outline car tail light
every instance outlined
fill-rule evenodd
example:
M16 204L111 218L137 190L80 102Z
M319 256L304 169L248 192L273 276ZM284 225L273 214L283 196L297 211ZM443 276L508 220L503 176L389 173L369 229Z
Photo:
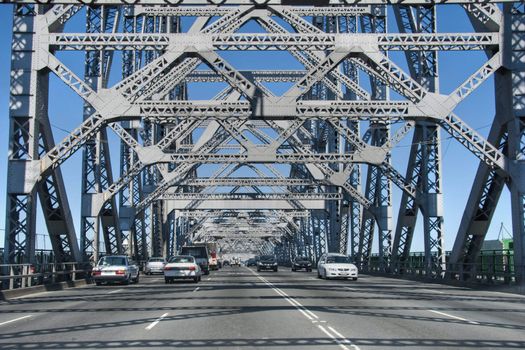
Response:
M35 266L30 266L29 271L30 274L34 274L35 272Z
M124 275L126 271L124 270L117 270L116 273L118 275Z
M101 271L97 270L93 270L92 273L93 276L96 276L101 275Z
M190 266L189 269L191 271L195 271L196 269L196 267L194 266Z
M166 267L165 265L164 270L171 270L171 267L167 266Z

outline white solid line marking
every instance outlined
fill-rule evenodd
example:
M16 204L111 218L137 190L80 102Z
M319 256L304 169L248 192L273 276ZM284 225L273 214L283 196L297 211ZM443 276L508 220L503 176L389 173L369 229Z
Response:
M341 339L342 343L349 345L356 350L360 350L360 348L356 345L352 344L352 342L346 338L331 326L328 326L329 329L337 336Z
M26 298L38 297L36 296L52 293L48 291L45 292L41 292L29 294L17 297L11 298L12 300ZM78 288L80 288L79 286ZM3 302L2 304L4 304Z
M357 290L353 288L347 287L345 287L346 289L352 291L356 292Z
M427 310L433 313L435 313L444 316L459 320L467 322L473 324L479 324L478 322L472 321L471 321L467 319L452 315L438 311L434 310Z
M276 287L270 282L261 276L258 276L258 278L271 288L277 293L294 306L310 320L316 319L320 318L315 314L307 309L301 304L294 299L289 296L283 291L280 289Z
M11 320L0 323L0 327L1 326L11 323L24 319L31 317L33 316L31 315L27 315L25 316L24 316Z
M194 292L198 291L200 288L201 287L197 287L192 291Z
M430 289L423 289L423 290L436 293L442 294L446 294L447 293L438 290Z
M112 294L117 293L123 290L121 289L117 289L119 290L114 290L107 293L108 294Z
M164 314L157 319L144 329L149 330L150 330L158 324L161 320L167 316L168 316L168 313L166 313Z
M341 348L345 350L349 350L349 348L343 344L342 343L339 339L338 339L325 328L323 326L319 325L318 324L318 328L331 338L336 341L336 342Z

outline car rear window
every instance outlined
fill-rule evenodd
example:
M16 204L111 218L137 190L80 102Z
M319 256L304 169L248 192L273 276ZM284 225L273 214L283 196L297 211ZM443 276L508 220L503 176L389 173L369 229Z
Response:
M99 262L99 265L105 266L118 265L126 265L126 260L124 257L120 257L106 256L107 257L102 257Z
M176 257L172 257L169 261L169 263L194 263L194 258L190 256L174 256Z
M162 258L152 258L148 261L151 262L162 262L165 260Z

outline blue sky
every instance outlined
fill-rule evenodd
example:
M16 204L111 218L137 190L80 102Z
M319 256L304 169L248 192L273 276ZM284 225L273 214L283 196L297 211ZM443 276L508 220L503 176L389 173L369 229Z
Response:
M478 159L443 131L442 136L443 182L445 221L445 240L447 251L452 247L478 164ZM0 5L0 44L4 49L0 51L0 146L4 151L0 153L0 197L0 244L3 245L3 237L5 225L5 204L9 114L8 105L10 59L11 24L11 5ZM82 121L82 105L79 98L56 78L52 76L50 86L50 114L53 131L57 142L66 136L67 132L75 128ZM482 52L450 52L440 54L440 92L450 93L487 59ZM483 136L487 135L494 114L493 81L490 79L484 84L456 109L456 113ZM290 69L299 67L285 54L263 55L256 53L245 54L230 52L221 55L238 69ZM77 233L80 219L80 184L81 152L79 151L64 163L62 167ZM462 9L457 6L439 7L438 18L438 28L439 32L470 32L472 29ZM496 239L501 222L510 229L511 225L509 192L505 189L496 212L487 239ZM409 135L393 150L393 164L403 175L406 171L406 163L411 140ZM80 75L83 70L83 54L71 51L59 57ZM201 84L191 91L191 98L201 99L213 96L221 84L211 89ZM50 248L45 239L46 230L40 210L37 219L38 248ZM114 178L118 178L118 139L111 134L109 141L113 159ZM420 218L412 250L419 251L423 248L422 227ZM394 187L394 228L401 196L400 191ZM402 67L406 66L402 53L392 53L391 57ZM82 28L83 17L77 15L71 24L71 28ZM112 76L112 82L117 81L119 72ZM388 24L395 28L392 16ZM284 87L273 86L278 91Z

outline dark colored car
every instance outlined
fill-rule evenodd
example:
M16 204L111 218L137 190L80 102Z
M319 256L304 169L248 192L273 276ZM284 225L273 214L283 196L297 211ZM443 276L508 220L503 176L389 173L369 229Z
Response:
M291 270L294 272L298 270L302 270L303 269L307 271L307 272L311 272L312 270L312 263L305 257L299 256L292 260L292 266Z
M208 251L206 246L183 246L180 251L180 255L186 255L193 256L196 262L200 267L204 275L209 275L209 258Z
M255 258L251 258L247 260L246 265L248 267L253 266L257 266L257 262L256 262Z
M259 261L257 263L257 271L268 270L272 270L275 272L279 271L278 270L278 266L277 261L275 256L271 255L264 255L266 256L261 256Z

